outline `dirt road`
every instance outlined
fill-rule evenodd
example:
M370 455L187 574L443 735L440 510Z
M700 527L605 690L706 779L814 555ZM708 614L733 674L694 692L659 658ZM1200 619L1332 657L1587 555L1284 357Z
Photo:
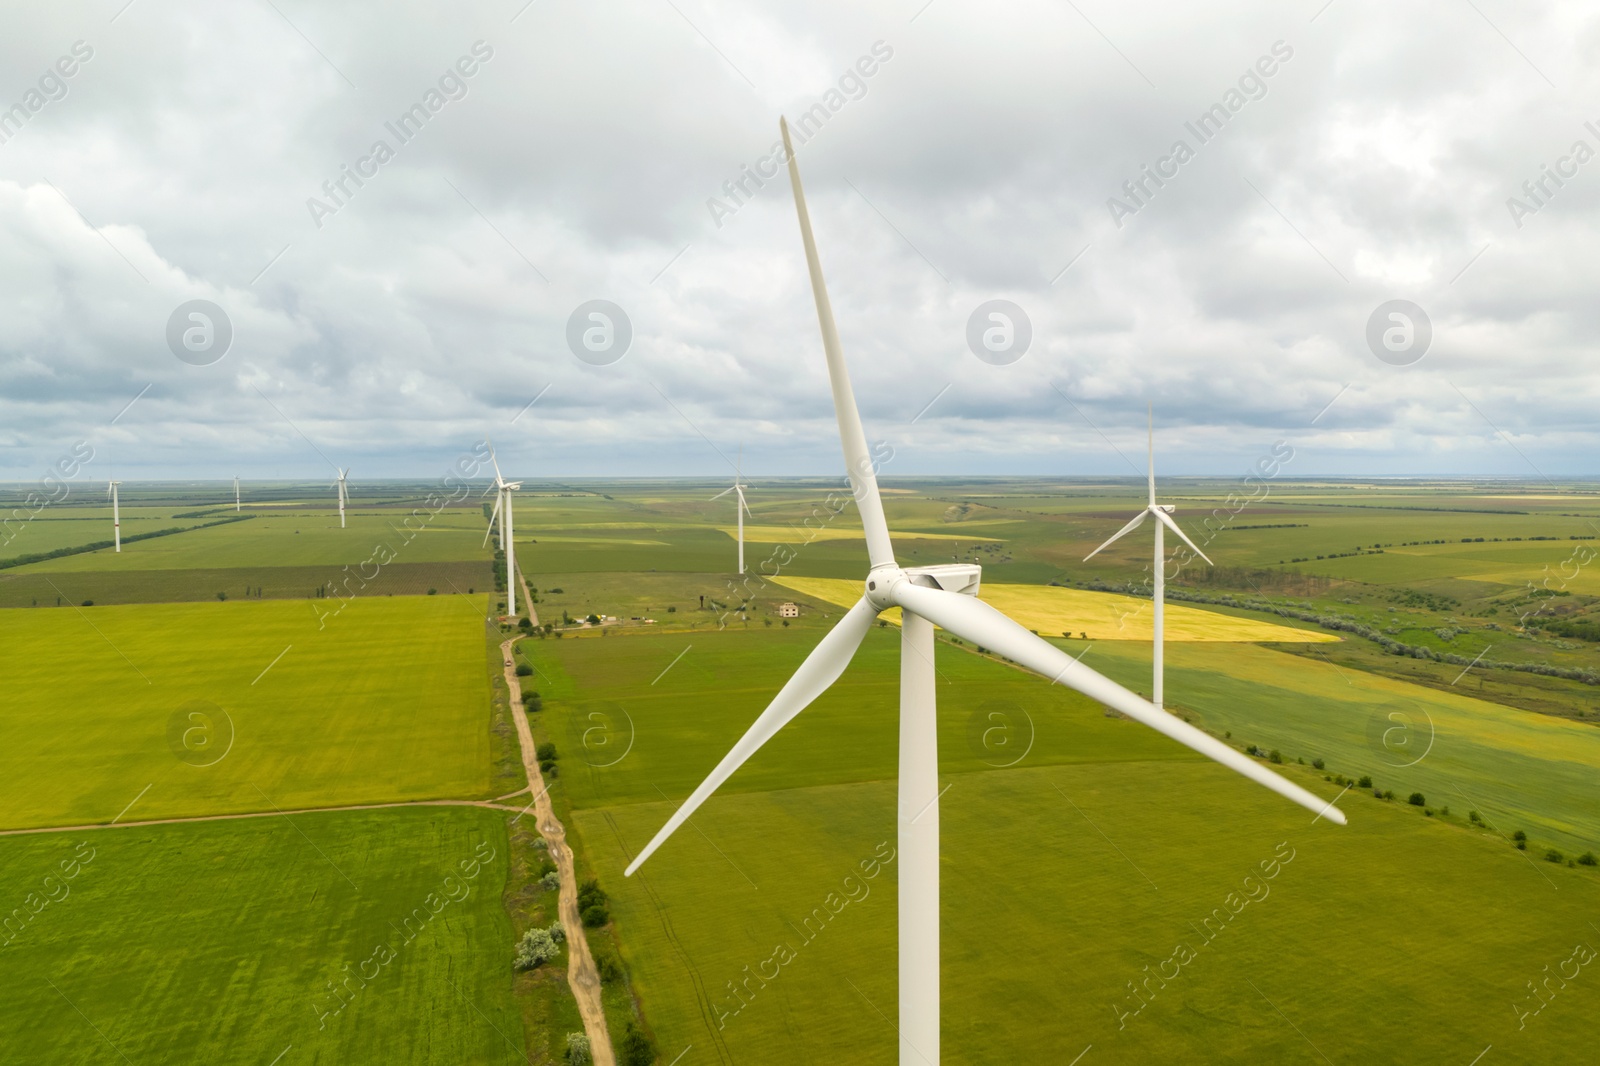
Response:
M569 960L568 979L590 1039L595 1066L616 1066L601 1002L601 984L578 911L576 875L572 852L566 843L563 824L556 818L538 763L535 743L521 701L520 681L513 666L507 665L504 670L527 775L533 791L538 830L547 843L560 875L559 916L567 937ZM503 662L513 662L513 640L501 644Z

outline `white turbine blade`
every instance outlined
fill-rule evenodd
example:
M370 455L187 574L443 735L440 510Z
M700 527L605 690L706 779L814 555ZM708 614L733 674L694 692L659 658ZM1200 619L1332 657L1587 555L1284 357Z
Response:
M874 471L844 358L829 297L825 286L797 164L786 120L780 119L780 126L823 342L838 425L849 478L862 520L871 566L893 565L894 557Z
M710 498L710 502L720 499L725 496L734 491L733 486L727 489Z
M835 682L849 663L869 630L877 612L864 598L856 604L817 646L751 727L624 871L629 877L676 830L691 816L698 807L762 746Z
M491 462L493 463L496 474L496 481L498 485L504 485L504 480L497 462L496 455L491 442L486 439L486 443L488 443L491 454Z
M501 493L497 493L495 505L489 518L484 540L482 546L487 546L490 538L494 531L496 520L499 518L503 496Z
M1184 541L1194 552L1211 565L1215 565L1187 536L1170 516L1158 508L1151 512L1157 519Z
M744 496L744 486L736 486L739 504L745 514L752 518L754 517L748 506Z
M1149 512L1141 511L1129 522L1110 538L1087 556L1084 561L1086 561L1140 525Z
M989 649L1052 681L1072 688L1136 720L1318 814L1342 825L1346 823L1345 815L1328 802L1272 772L1245 755L1178 718L1162 710L1082 664L980 600L944 590L924 588L905 581L896 585L891 595L899 605L962 638Z
M1153 405L1151 405L1148 415L1148 447L1147 464L1149 504L1152 508L1156 504L1155 491L1155 483L1153 465Z

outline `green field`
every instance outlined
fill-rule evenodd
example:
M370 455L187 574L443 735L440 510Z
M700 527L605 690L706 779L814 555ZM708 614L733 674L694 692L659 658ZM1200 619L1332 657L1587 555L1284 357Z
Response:
M497 811L438 809L342 813L0 838L0 878L6 911L24 907L28 892L57 894L0 952L5 961L0 1016L6 1062L142 1063L183 1062L269 1064L289 1047L281 1062L330 1064L407 1062L498 1063L525 1061L509 958L511 926L501 900L507 877L506 817ZM60 881L59 863L88 856L70 881ZM343 984L346 1006L339 1010L329 984Z
M0 775L5 828L108 821L149 787L137 806L137 817L149 818L436 798L480 798L491 788L481 597L357 597L339 615L318 619L338 601L268 601L0 611L0 645L6 649L7 714L0 718ZM173 719L195 700L219 707L232 722L233 744L224 757L209 766L180 761L168 736ZM227 733L215 711L205 710L215 718L218 744Z

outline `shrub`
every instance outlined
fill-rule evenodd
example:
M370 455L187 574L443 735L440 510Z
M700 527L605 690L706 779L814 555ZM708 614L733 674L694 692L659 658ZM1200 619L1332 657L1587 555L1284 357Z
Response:
M586 616L585 620L592 625L599 625L601 620L597 614L592 613Z
M1525 842L1527 838L1525 831L1519 829L1512 834L1513 841L1520 842Z
M516 676L521 677L531 676L533 673L533 668L528 663L517 663L515 670Z
M552 588L546 590L547 594L563 594L565 591L561 588Z
M1595 855L1592 851L1588 851L1577 858L1576 863L1587 866L1593 866L1597 865L1597 859Z
M523 702L528 713L536 713L542 710L542 700L540 695L536 692L523 695Z
M548 761L554 761L558 759L557 749L553 742L546 742L537 746L536 753L537 757L541 762Z
M580 885L578 893L578 902L580 910L593 905L605 906L609 899L608 894L600 887L596 879L590 879L585 881Z
M1280 764L1284 761L1280 751L1273 749L1268 756L1270 762L1276 764Z
M1410 795L1408 801L1411 805L1420 806L1425 806L1426 802L1424 795L1419 792L1415 792Z
M676 606L669 606L667 609L667 613L676 613L677 609Z
M1483 822L1479 812L1475 811L1469 811L1469 821L1474 824L1480 824Z
M1559 864L1566 861L1564 855L1559 850L1553 849L1548 849L1544 857L1546 861Z
M1325 769L1325 761L1321 758L1314 758L1311 764L1315 769L1320 770Z
M560 885L560 877L559 872L554 869L545 873L539 880L538 885L541 891L547 891L558 890Z
M1256 744L1249 744L1245 750L1247 754L1254 756L1258 756L1262 753Z
M518 627L524 630L531 630L533 624L530 617L524 616L518 620Z
M609 955L596 955L596 962L597 971L602 984L615 984L623 975L622 968L615 958Z
M625 1030L619 1045L619 1063L623 1066L651 1066L656 1060L656 1053L649 1039L639 1028L632 1018L626 1021Z
M583 1033L569 1033L566 1038L566 1060L574 1066L585 1066L593 1061L589 1038Z
M590 928L603 927L609 920L609 911L603 906L595 905L583 909L579 915L584 926Z
M527 931L518 945L514 961L515 968L520 971L533 969L556 957L559 952L559 942L550 930L534 928ZM553 928L559 929L558 922Z
M1450 813L1450 809L1447 805L1440 807L1439 813L1444 816L1448 816Z
M558 765L556 762L547 760L539 763L541 773L547 777L554 778L558 776Z
M437 594L437 588L429 588L426 595L432 596Z
M1373 787L1373 783L1371 777L1367 775L1363 775L1358 782L1358 787L1363 788L1369 788Z
M90 607L94 605L94 600L86 600L82 602L82 606L86 607Z

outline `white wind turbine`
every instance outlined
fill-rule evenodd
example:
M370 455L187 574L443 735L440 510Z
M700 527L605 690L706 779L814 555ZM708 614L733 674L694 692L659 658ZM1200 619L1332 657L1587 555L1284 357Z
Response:
M348 468L337 469L337 476L333 487L337 488L339 513L341 529L346 528L346 519L345 512L347 497L347 482Z
M236 502L236 512L241 511L240 484L240 480L237 476L233 476L233 486L235 490Z
M934 658L934 625L1004 656L1023 667L1087 695L1337 823L1347 821L1338 809L1219 741L1115 684L976 598L982 571L973 563L901 568L895 560L873 469L823 279L787 125L781 126L847 469L862 520L870 563L863 597L823 639L741 739L628 866L629 876L732 774L840 676L881 611L897 606L903 610L898 798L899 888L899 1062L904 1066L928 1066L940 1060L940 974L939 800Z
M118 491L121 481L111 480L108 484L107 493L112 502L114 539L114 551L119 554L121 550L120 539L120 520Z
M742 444L736 466L736 476L734 484L728 489L711 498L714 501L735 492L737 499L737 507L738 573L742 575L746 572L744 557L744 516L750 513L744 494L746 488L753 488L742 483L741 473L742 463Z
M1149 422L1148 465L1148 502L1145 508L1113 536L1084 558L1086 562L1141 524L1147 515L1153 515L1157 520L1154 530L1153 591L1153 662L1152 703L1157 707L1163 706L1164 650L1164 570L1165 566L1164 529L1169 528L1208 564L1215 565L1184 533L1170 516L1176 508L1156 503L1153 464L1153 412Z
M503 479L491 444L490 449L495 471L496 500L484 541L486 546L498 517L500 545L506 560L506 575L508 615L514 617L516 613L516 569L514 544L513 493L522 487L520 482L509 482Z

